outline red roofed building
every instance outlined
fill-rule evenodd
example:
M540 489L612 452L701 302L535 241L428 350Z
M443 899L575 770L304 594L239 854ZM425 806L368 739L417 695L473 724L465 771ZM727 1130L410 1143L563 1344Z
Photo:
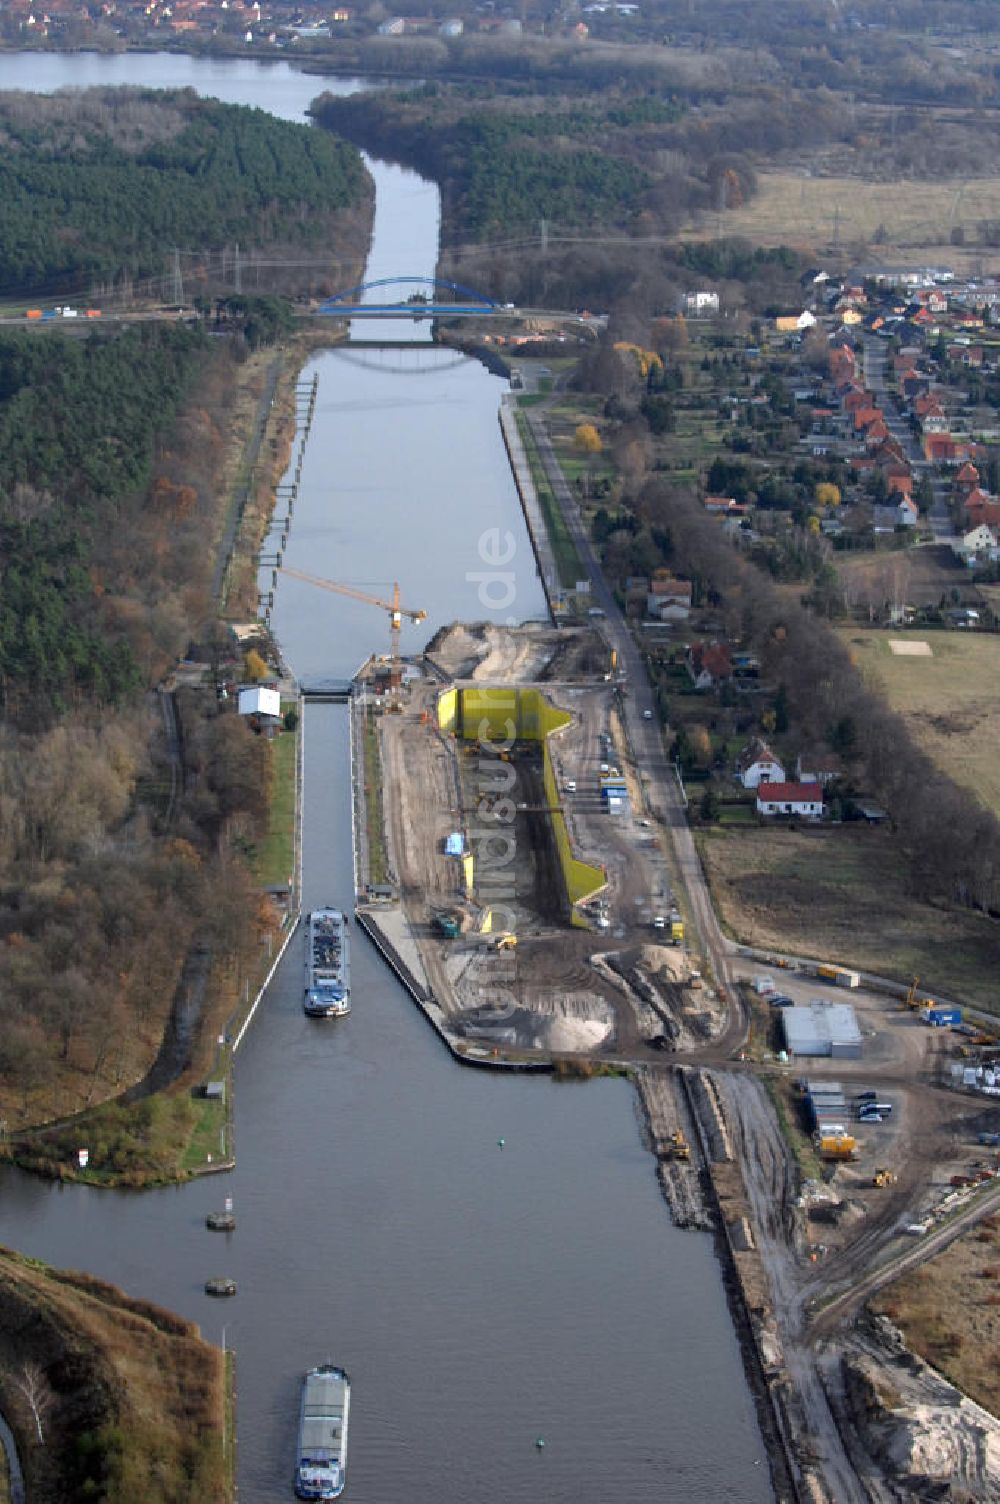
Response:
M719 683L731 679L733 672L730 649L727 644L713 644L697 643L688 652L687 667L696 689L708 689Z
M984 524L992 528L1000 527L1000 501L976 489L966 500L965 509L969 528Z
M980 473L974 464L970 461L966 461L960 468L955 479L955 486L957 491L967 497L979 487Z
M904 467L890 466L886 473L887 490L890 496L894 493L907 498L912 497L913 483L913 477L909 469Z
M756 807L759 814L766 816L794 816L812 819L821 819L823 814L823 787L818 783L763 783L757 790Z

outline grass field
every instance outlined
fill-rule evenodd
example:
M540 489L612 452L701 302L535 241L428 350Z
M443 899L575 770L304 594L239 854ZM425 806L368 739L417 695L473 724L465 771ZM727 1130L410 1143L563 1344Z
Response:
M258 851L255 863L256 877L263 888L287 885L293 876L296 803L295 793L298 733L285 731L268 743L273 778L268 819L268 832Z
M950 1379L958 1388L996 1415L1000 1417L1000 1368L995 1361L1000 1342L1000 1220L995 1216L984 1219L979 1228L964 1235L929 1263L885 1288L872 1302L873 1309L889 1317L905 1334L907 1345Z
M975 252L978 222L1000 216L1000 177L884 182L849 176L811 176L797 172L759 173L759 190L749 204L687 227L681 238L701 239L708 233L742 237L766 245L786 244L819 245L879 242L879 250L941 247L943 259L953 265L963 257L960 249L948 244L953 227L962 227L967 240L966 255Z
M1000 698L1000 636L957 632L908 631L845 631L843 635L856 662L870 684L879 686L891 707L905 718L915 739L941 768L1000 815ZM893 641L926 641L931 649L931 657L897 656L888 645Z
M769 828L699 831L696 837L717 907L725 927L741 942L825 959L909 982L916 974L927 989L997 1012L1000 1008L995 979L1000 930L997 924L966 910L932 906L914 898L906 882L906 863L891 832L853 825L816 831Z

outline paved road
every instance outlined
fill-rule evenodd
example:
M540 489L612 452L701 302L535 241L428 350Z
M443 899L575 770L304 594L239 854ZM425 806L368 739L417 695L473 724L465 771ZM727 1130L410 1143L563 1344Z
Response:
M948 488L946 483L925 460L920 446L906 422L897 410L894 396L889 390L887 383L887 342L874 335L867 335L864 340L864 377L866 385L876 397L892 436L900 445L916 476L926 475L930 479L934 497L927 519L937 541L948 542L954 536L948 505Z
M563 475L549 437L541 408L529 411L529 423L549 481L591 585L593 607L605 613L599 625L611 647L615 649L625 677L623 717L650 812L668 826L680 885L687 896L690 918L703 943L717 984L725 987L732 1003L738 1000L732 981L731 963L737 949L721 932L687 817L682 795L668 757L653 692L644 662L596 558L576 500Z

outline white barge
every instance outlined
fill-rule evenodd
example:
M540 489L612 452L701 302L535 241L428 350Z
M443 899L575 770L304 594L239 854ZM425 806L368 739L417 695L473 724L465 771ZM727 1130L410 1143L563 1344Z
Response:
M306 953L304 1011L311 1017L330 1017L343 1016L350 1012L350 964L347 922L344 914L335 909L317 909L309 914L306 927Z
M296 1497L306 1500L332 1500L340 1497L345 1486L350 1384L346 1371L329 1363L310 1370L305 1376L302 1395L295 1486Z

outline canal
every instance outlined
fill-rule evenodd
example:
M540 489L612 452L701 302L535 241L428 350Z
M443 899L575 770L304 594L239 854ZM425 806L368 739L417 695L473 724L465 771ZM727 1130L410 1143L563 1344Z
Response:
M8 1171L0 1184L0 1240L31 1255L93 1272L199 1320L207 1336L237 1349L240 1498L255 1503L289 1497L301 1371L328 1357L348 1368L353 1382L348 1496L358 1504L574 1504L769 1500L768 1470L710 1239L672 1228L640 1138L631 1088L610 1079L578 1085L497 1076L456 1066L360 934L352 953L353 1015L332 1027L307 1021L301 1010L301 941L294 940L240 1052L236 1072L236 1170L227 1176L140 1195L51 1186ZM425 326L415 325L412 352L325 352L309 364L319 378L317 415L307 449L287 560L316 574L373 588L398 578L406 601L429 611L426 625L403 635L410 649L452 617L541 616L543 601L495 420L502 385L477 364L425 346ZM0 57L0 86L47 90L75 82L182 86L297 118L321 84L286 67L168 57L18 55ZM328 705L308 709L305 722L304 904L350 904L353 892L347 713ZM295 672L343 675L388 641L381 612L283 579L272 619ZM396 168L376 163L377 224L369 275L429 274L434 266L438 213L435 188ZM489 529L514 535L513 594L481 579L480 539ZM239 1230L224 1237L204 1231L203 1217L233 1194ZM233 1274L240 1295L221 1308L201 1294L205 1277Z

